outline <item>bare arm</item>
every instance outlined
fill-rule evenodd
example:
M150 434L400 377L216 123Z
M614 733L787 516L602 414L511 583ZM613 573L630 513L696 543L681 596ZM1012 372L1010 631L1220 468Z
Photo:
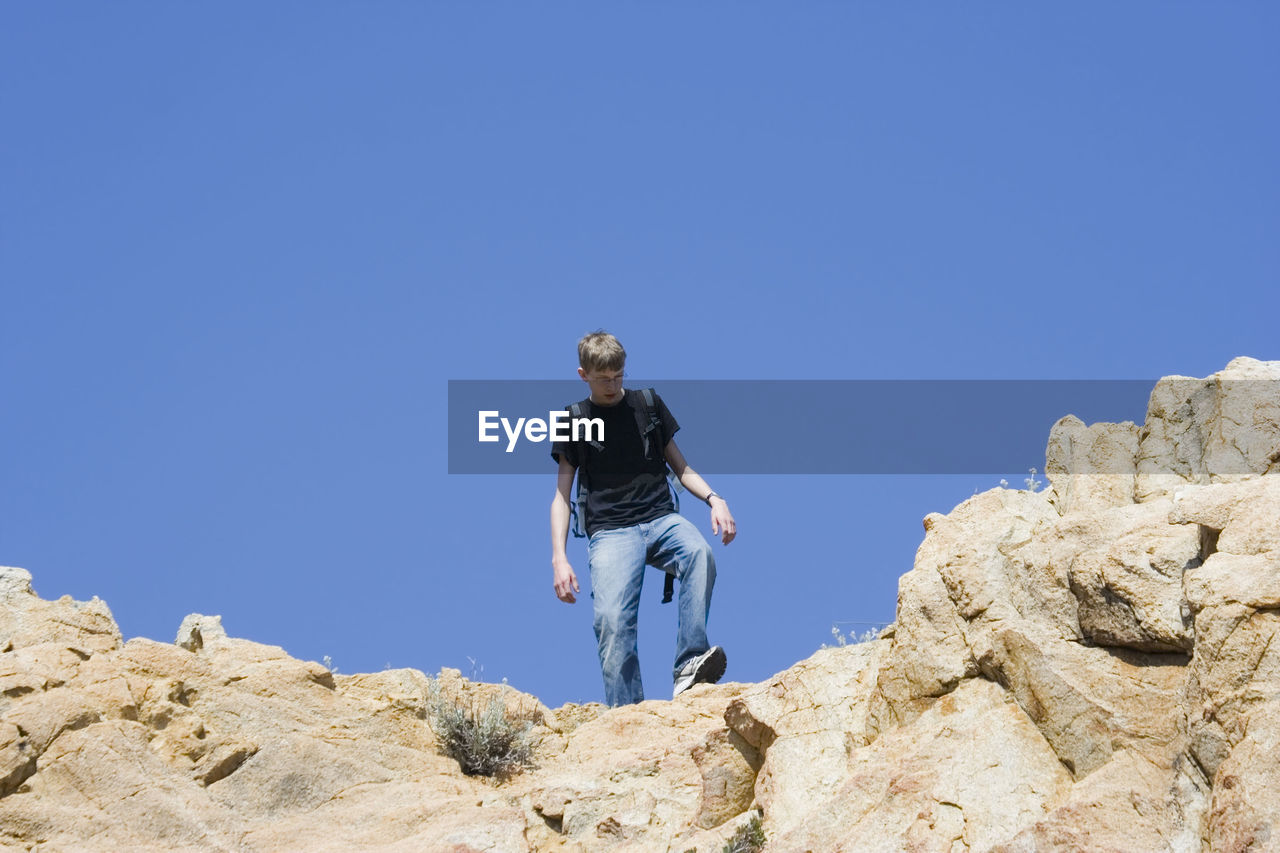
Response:
M665 447L665 456L669 466L683 487L704 503L713 490L698 473L690 467L673 439ZM736 524L726 501L717 495L711 499L711 518L713 535L722 535L723 544L728 545L736 536Z
M554 589L558 598L567 603L574 603L576 599L574 593L580 591L576 576L568 560L566 548L570 517L570 493L576 469L561 456L559 460L556 490L551 504L550 513L553 577Z

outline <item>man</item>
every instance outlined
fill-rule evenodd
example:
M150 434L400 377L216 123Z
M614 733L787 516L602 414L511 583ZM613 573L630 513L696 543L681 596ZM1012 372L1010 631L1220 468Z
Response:
M557 487L550 510L554 591L560 600L573 604L580 585L566 554L572 486L576 472L587 493L585 516L596 635L607 703L612 706L641 702L644 698L637 649L637 624L640 593L646 564L659 568L678 579L678 628L673 697L697 683L716 683L724 673L726 658L722 648L707 643L706 624L715 577L715 561L709 545L694 525L675 511L666 479L668 465L685 489L709 505L712 531L726 545L736 537L736 525L726 502L688 465L672 437L680 427L657 393L653 394L653 428L647 436L661 436L660 441L645 441L640 426L646 405L642 392L622 389L626 352L614 336L600 330L584 336L578 343L580 377L590 388L590 396L580 404L588 418L600 418L604 425L604 440L591 444L584 440L553 443L551 454L558 462Z

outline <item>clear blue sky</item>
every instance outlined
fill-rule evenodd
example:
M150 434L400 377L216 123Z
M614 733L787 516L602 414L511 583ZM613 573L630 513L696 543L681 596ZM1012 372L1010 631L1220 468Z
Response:
M627 345L631 375L658 378L1129 378L1209 374L1237 355L1279 359L1280 229L1277 10L1262 3L987 4L739 3L67 3L6 4L0 24L0 563L29 568L41 595L107 599L125 634L169 641L187 612L221 613L228 631L351 671L472 665L556 704L602 697L588 602L564 606L552 594L547 519L554 469L541 476L448 476L445 448L446 380L572 378L579 335L605 326ZM758 681L813 652L836 622L886 622L922 534L920 519L1020 471L970 476L715 476L740 523L739 540L723 549L710 629L729 654L728 679ZM648 694L666 696L675 629L655 571L642 601L641 651ZM585 551L575 540L569 555L585 577Z

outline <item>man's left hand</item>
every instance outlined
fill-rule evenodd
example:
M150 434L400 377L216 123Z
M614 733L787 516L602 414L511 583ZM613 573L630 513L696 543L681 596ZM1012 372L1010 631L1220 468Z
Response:
M717 496L711 499L711 513L712 531L714 536L721 536L723 544L728 545L736 536L736 524L727 504L727 502Z

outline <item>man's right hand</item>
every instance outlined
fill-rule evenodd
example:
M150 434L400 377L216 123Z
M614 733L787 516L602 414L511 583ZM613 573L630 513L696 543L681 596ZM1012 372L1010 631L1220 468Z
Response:
M566 557L555 557L553 561L553 567L554 589L557 596L561 601L568 603L576 603L575 593L580 591L576 575Z

